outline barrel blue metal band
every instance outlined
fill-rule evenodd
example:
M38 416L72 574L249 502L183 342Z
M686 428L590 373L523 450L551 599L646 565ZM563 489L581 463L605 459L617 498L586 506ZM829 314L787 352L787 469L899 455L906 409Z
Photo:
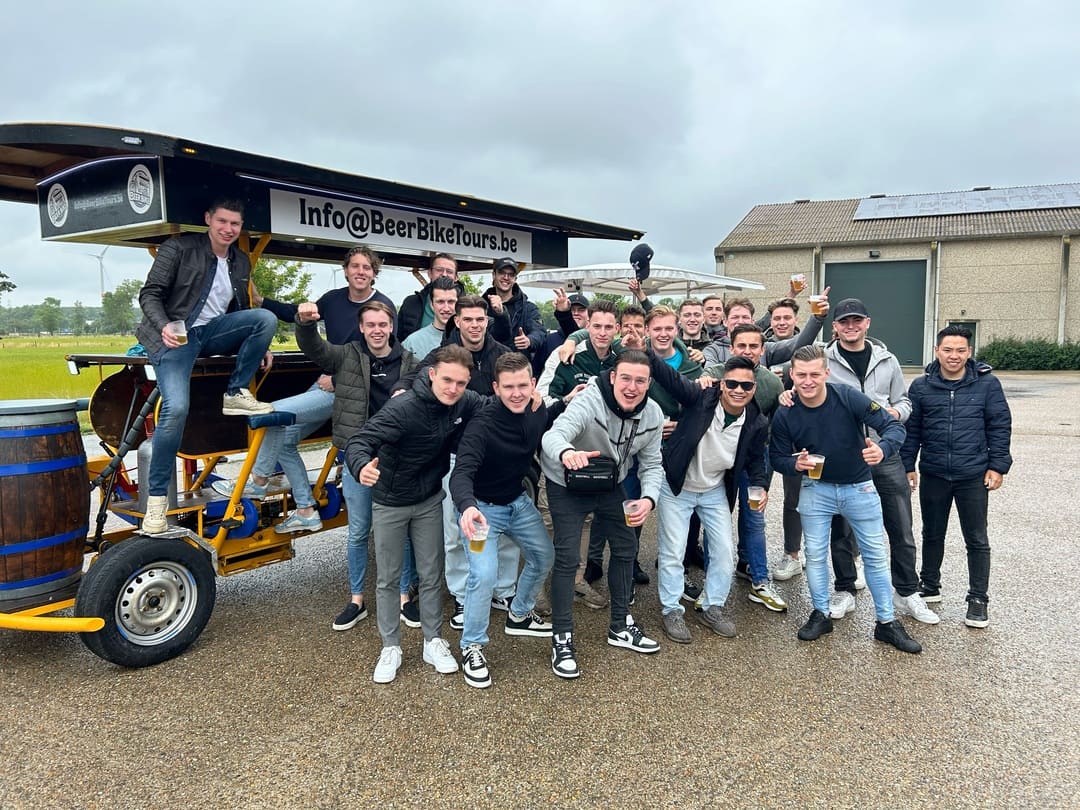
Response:
M65 543L87 537L88 525L84 525L74 530L61 534L17 543L0 546L0 556L22 553L28 552Z
M22 464L0 465L0 476L34 474L58 471L84 465L86 461L85 453L65 458Z
M68 577L80 571L82 566L78 566L41 577L11 582L0 583L0 591L11 590L36 586Z
M63 425L58 425L40 426L28 428L0 428L0 439L33 437L38 436L51 435L74 432L79 429L77 423L71 423Z

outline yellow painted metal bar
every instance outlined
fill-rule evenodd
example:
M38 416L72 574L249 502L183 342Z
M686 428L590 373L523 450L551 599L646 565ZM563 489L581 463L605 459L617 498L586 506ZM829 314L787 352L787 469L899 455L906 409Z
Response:
M74 606L75 599L68 599L24 610L18 613L0 613L0 628L26 631L47 632L96 632L104 627L104 619L97 617L57 617L44 615Z
M222 518L222 522L232 517L241 509L240 502L243 490L251 474L267 428L260 428L252 432L252 437L247 454L235 481L228 505ZM215 535L210 541L211 545L220 553L229 530L222 524Z

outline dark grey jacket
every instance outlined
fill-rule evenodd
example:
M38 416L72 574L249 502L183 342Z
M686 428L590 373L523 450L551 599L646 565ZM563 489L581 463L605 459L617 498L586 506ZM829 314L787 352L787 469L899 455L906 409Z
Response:
M161 331L168 322L176 320L187 320L202 293L208 274L217 271L217 257L212 251L209 237L202 233L189 233L170 238L160 246L145 283L139 294L139 301L143 314L143 319L136 331L136 337L151 355L162 348ZM227 261L234 295L228 311L251 308L248 290L251 268L249 258L233 244L229 247Z

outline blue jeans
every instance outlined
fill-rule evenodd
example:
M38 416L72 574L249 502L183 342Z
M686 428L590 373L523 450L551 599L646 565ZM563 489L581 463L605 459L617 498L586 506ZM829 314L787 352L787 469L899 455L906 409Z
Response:
M161 397L159 414L152 441L153 452L149 474L149 495L164 496L175 474L177 453L182 439L190 405L190 377L197 357L236 353L236 365L227 385L227 393L233 393L250 384L276 332L277 318L269 310L253 309L222 314L203 325L188 330L188 343L173 350L163 347L149 356L156 375Z
M342 489L348 517L347 544L347 559L351 595L362 595L368 557L368 546L372 523L372 488L357 482L345 464L342 471ZM411 547L405 559L411 558Z
M537 595L554 562L554 547L540 514L528 496L523 493L509 505L499 505L478 501L477 507L488 523L489 539L480 553L469 550L469 541L461 533L460 542L467 555L468 567L464 602L463 631L460 644L463 651L471 643L486 645L489 641L487 633L491 608L491 598L495 588L500 567L498 544L489 541L493 538L507 536L519 547L525 563L517 583L516 592L511 605L511 612L516 616L524 616L533 609Z
M673 494L666 479L662 480L658 508L658 588L663 613L684 612L680 599L684 589L684 558L691 513L697 513L704 529L709 560L702 598L702 608L725 605L729 592L734 571L731 511L723 484L705 492L698 493L683 489L678 496Z
M747 561L753 583L758 585L769 580L766 550L765 517L763 512L750 509L748 496L749 478L745 469L740 475L738 481L738 559Z
M884 537L884 530L880 498L872 481L849 484L837 484L814 480L804 477L798 506L803 528L807 583L814 608L827 615L829 610L829 559L831 524L834 515L841 514L851 526L863 558L866 581L874 601L876 618L881 622L893 621L892 584Z
M279 463L288 479L296 506L301 509L316 506L308 478L307 468L298 449L299 442L311 434L330 418L334 399L334 393L323 391L316 382L304 393L273 402L275 411L294 413L296 420L293 425L267 428L252 472L261 477L270 477Z

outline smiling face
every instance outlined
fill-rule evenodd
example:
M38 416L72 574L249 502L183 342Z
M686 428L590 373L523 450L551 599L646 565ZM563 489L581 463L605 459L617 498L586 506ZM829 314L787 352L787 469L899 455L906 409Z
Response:
M688 337L695 338L700 334L704 321L704 311L702 306L694 304L683 306L679 311L679 324L684 334Z
M589 319L587 330L594 350L598 356L605 357L610 349L610 345L616 333L616 318L614 313L601 311L592 313Z
M440 403L449 406L458 402L463 396L471 377L471 370L455 362L441 362L428 369L433 393Z
M736 416L741 414L754 395L755 380L753 371L746 369L733 369L725 371L721 384L721 404L726 412ZM729 387L729 380L739 384L734 388ZM748 384L750 389L745 390Z
M503 297L510 295L516 282L517 272L515 268L508 267L504 267L493 272L493 285L496 291Z
M971 356L971 348L966 338L962 336L947 336L942 338L939 344L935 348L935 356L940 364L942 377L946 379L960 379L965 375L967 361Z
M368 347L375 356L380 356L387 348L390 337L392 333L393 325L391 318L387 313L376 310L366 310L361 314L360 325L360 330Z
M811 408L819 405L825 400L827 392L825 384L830 372L824 359L818 359L810 361L801 361L793 358L790 373L800 401Z
M228 249L238 238L242 229L243 220L240 213L223 207L219 207L214 210L205 214L205 221L208 228L208 233L214 253L219 256L223 256L227 253Z
M744 323L754 323L753 315L748 308L740 305L732 305L726 315L724 323L729 333L737 326Z
M457 289L446 290L433 289L431 295L432 307L434 315L434 325L436 329L443 329L454 314L457 300Z
M675 315L666 315L653 318L649 323L648 328L649 339L654 352L661 358L668 358L675 352L673 344L677 329Z
M365 298L370 294L374 278L376 274L371 261L369 257L361 253L355 253L349 260L343 271L352 297Z
M734 355L747 358L756 366L759 362L764 350L763 336L758 332L744 332L732 338L731 353Z
M588 321L588 311L586 307L579 305L571 305L571 315L575 323L579 329L586 328Z
M462 345L470 351L479 351L485 342L487 323L488 323L487 314L483 308L465 306L457 317L457 324L460 334Z
M434 260L428 272L429 280L433 281L440 276L446 276L456 280L457 278L457 263L452 259L441 257Z
M631 411L639 405L647 395L651 379L649 365L629 362L619 363L615 369L610 372L610 379L613 387L615 399L621 408L627 411Z
M718 327L724 319L723 302L720 298L711 298L704 301L703 305L703 309L705 324L711 328Z
M833 327L840 343L843 348L850 351L861 351L865 345L865 338L869 328L871 319L852 315L833 322Z
M619 330L623 345L631 348L644 349L646 329L644 317L638 314L630 313L622 316L620 320Z
M789 307L776 306L771 314L770 325L774 336L778 339L784 339L792 337L797 323L797 319L794 310Z
M527 367L513 371L503 371L499 372L493 386L495 394L507 409L514 413L522 413L529 407L535 387L535 381Z

